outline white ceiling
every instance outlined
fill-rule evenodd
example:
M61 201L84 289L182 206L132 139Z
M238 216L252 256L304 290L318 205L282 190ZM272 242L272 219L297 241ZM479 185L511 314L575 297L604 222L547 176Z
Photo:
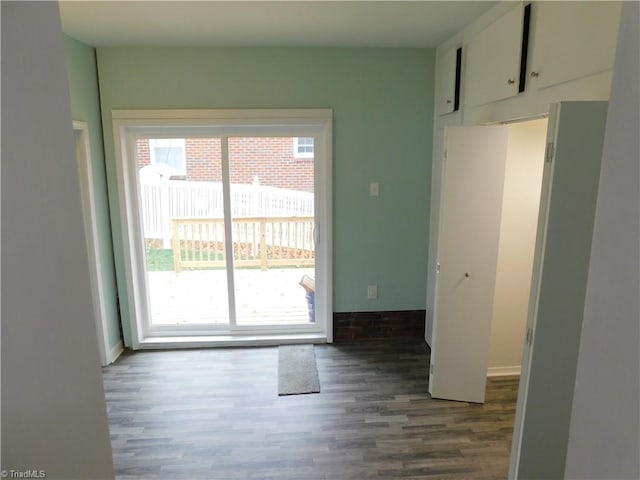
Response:
M60 8L63 30L67 34L92 46L354 46L381 47L435 47L497 3L482 1L246 1L239 0L217 1L88 1L60 0Z

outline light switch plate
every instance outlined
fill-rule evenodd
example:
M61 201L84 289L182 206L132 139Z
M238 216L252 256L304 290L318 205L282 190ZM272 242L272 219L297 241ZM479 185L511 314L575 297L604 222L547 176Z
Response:
M371 182L369 185L369 192L370 196L375 197L379 196L379 183L377 182Z
M377 285L369 285L367 291L367 295L368 299L377 299L378 295L378 289Z

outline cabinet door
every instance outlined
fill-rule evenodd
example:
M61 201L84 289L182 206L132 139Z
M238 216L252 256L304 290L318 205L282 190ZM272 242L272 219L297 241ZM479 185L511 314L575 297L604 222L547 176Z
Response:
M467 57L465 83L469 105L476 106L507 98L518 94L523 20L523 5L519 4L489 26L470 41L467 50Z
M437 108L440 115L453 112L455 109L456 80L457 48L452 48L445 52L439 60L438 71L438 103Z
M534 25L530 67L533 87L542 88L594 74L612 68L614 61L621 7L621 2L538 2L534 7Z

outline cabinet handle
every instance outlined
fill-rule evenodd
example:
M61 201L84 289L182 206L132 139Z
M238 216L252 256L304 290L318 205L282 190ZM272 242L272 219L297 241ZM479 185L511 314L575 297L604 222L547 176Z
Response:
M509 78L507 81L509 85L511 85L515 84L515 79Z
M533 70L530 74L531 77L535 78L539 76L539 72L534 71Z
M451 104L452 102L452 100L448 99L446 100L446 104Z

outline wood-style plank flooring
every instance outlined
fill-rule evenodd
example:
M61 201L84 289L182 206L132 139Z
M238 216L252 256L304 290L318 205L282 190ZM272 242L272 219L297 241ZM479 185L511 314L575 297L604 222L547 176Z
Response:
M216 480L241 479L305 480L310 479L472 479L476 480L505 479L507 475L518 383L518 377L489 378L486 404L478 405L431 399L427 392L428 348L424 343L375 342L345 345L315 346L322 392L318 394L277 397L277 347L167 351L127 354L103 371L115 467L118 479Z

